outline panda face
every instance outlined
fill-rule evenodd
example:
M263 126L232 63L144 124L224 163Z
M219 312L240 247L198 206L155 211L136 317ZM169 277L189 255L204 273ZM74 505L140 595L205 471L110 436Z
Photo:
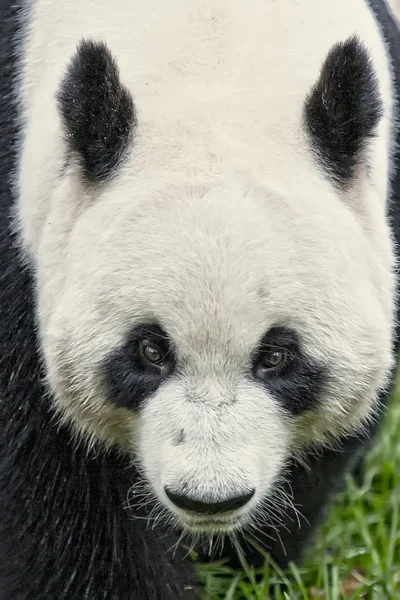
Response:
M357 78L371 67L363 50L354 40L330 53L321 77L304 102L303 120L294 135L303 152L289 148L279 167L258 178L256 170L222 169L218 177L189 182L164 168L158 177L137 167L137 158L143 161L142 137L135 138L138 121L130 94L120 84L116 67L104 46L82 45L59 92L59 108L66 133L69 158L54 191L49 213L38 228L34 254L40 340L48 382L60 415L88 440L117 445L138 463L152 495L176 522L193 532L230 531L251 522L283 476L288 458L299 455L307 445L330 442L337 436L360 429L377 409L377 399L392 366L393 276L392 246L381 200L369 183L362 160L366 140L379 119L379 104L374 90L364 85L360 102L341 101L342 90L354 83L351 100L360 86ZM352 135L335 138L349 122L348 110L353 111L351 122L358 124ZM339 79L346 73L346 87Z
M237 185L200 188L155 187L123 180L123 175L80 215L69 234L60 270L65 272L61 290L49 271L48 282L38 282L42 342L49 380L62 415L72 420L80 430L118 445L137 459L158 501L175 513L180 522L193 530L236 526L256 511L282 474L288 456L313 441L319 442L359 426L375 407L377 392L383 384L390 365L391 317L381 299L369 261L375 261L368 238L348 208L336 200L329 209L301 212L301 196L295 202L267 189ZM247 504L224 516L198 514L180 500L182 496L206 505L249 497ZM351 225L351 236L342 236L344 222ZM44 248L43 265L50 253ZM128 190L133 204L125 201Z

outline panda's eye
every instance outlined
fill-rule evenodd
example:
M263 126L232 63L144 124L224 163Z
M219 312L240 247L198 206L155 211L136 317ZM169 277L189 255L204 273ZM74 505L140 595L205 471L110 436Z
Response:
M146 340L142 340L139 345L140 351L140 355L143 363L152 365L162 367L166 355L160 347L152 341Z
M289 360L289 356L287 351L279 349L280 350L274 350L266 351L262 353L259 359L259 367L264 371L274 371L283 368L287 364Z

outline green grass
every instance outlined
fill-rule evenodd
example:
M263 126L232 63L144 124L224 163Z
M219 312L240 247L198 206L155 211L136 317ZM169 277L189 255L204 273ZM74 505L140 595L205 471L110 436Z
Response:
M292 564L290 573L283 573L273 567L267 559L262 573L263 583L256 582L254 576L257 572L248 568L241 574L232 573L222 565L201 566L201 575L206 580L207 592L206 600L268 600L270 586L275 589L275 600L310 600L321 598L325 600L356 599L366 598L372 600L400 600L400 389L388 415L382 431L368 458L366 477L362 487L357 487L353 480L349 478L346 492L337 499L317 544L312 550L304 567L298 568Z

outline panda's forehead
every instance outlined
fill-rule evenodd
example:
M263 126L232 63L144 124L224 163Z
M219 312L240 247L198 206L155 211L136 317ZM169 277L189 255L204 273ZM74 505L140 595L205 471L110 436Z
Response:
M270 193L241 185L231 187L170 189L164 192L149 193L135 190L132 206L115 190L90 212L79 249L90 273L81 274L79 285L87 285L90 294L92 272L96 274L95 296L102 305L113 304L108 315L124 316L125 332L139 323L159 322L184 354L222 351L224 355L248 353L257 343L268 328L279 325L288 325L309 313L317 282L320 294L328 284L329 277L321 277L321 263L318 257L323 254L318 237L304 230L304 220L298 219L299 209L290 211L290 205ZM104 231L104 221L109 226Z
M194 232L184 232L181 237L177 232L174 244L163 244L160 236L158 250L147 248L143 255L135 257L137 261L148 259L148 270L141 276L136 265L120 274L119 297L124 312L129 309L131 318L127 319L128 328L144 322L155 322L160 324L176 345L179 352L189 358L194 349L197 356L221 352L226 356L246 352L255 345L273 319L278 318L279 306L273 307L274 300L271 294L271 287L254 254L254 264L248 262L246 255L246 240L242 238L242 252L228 244L224 245L223 240L208 239L202 230L196 239Z

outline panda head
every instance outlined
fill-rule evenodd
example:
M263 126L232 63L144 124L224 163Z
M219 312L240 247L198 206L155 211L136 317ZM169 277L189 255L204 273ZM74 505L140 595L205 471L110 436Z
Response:
M368 188L368 147L382 116L376 78L366 51L355 38L333 47L304 103L299 129L307 163L295 175L295 185L283 174L279 185L237 175L194 183L143 174L137 166L142 158L140 116L106 45L82 41L58 90L58 109L68 163L57 184L49 218L44 222L36 255L37 295L41 345L48 379L60 414L87 438L120 447L139 463L153 497L184 527L192 531L229 531L247 525L278 485L288 459L313 444L324 443L361 428L377 409L377 399L391 368L393 282L391 245L382 204Z

